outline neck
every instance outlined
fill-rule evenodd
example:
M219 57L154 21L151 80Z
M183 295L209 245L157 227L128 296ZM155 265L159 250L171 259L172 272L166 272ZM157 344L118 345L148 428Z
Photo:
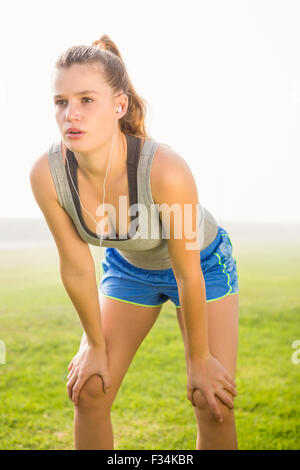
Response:
M77 152L73 152L78 162L78 168L85 178L92 182L99 184L99 181L103 181L105 177L108 165L109 179L112 181L117 179L124 171L124 167L126 167L127 143L125 135L118 129L113 135L114 136L108 138L101 146L87 153Z

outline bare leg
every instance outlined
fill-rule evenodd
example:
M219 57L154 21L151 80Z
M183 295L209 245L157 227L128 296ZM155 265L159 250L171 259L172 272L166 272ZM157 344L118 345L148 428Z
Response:
M114 448L113 437L113 432L110 414L110 405L105 395L102 391L102 379L98 376L94 375L88 379L80 394L79 405L74 406L74 441L76 450L110 450Z
M144 307L101 296L99 297L100 303L102 328L106 343L108 359L108 365L112 381L112 386L106 395L103 391L101 377L95 375L89 378L81 389L78 405L74 407L74 440L76 449L97 450L114 449L113 436L113 431L110 414L112 405L123 379L138 348L158 317L161 307ZM83 336L80 347L85 343L85 337Z
M235 381L238 345L238 312L239 306L237 294L227 296L222 299L207 303L208 323L208 338L210 351L213 356L217 358ZM223 423L219 423L215 421L202 394L199 391L194 393L197 400L202 406L193 408L196 417L198 430L197 435L196 450L223 450L228 449L235 450L238 448L234 415L234 409L229 409L217 396L216 399L223 417ZM181 314L181 309L177 307L177 315L182 335L184 340L184 327ZM230 397L234 399L230 392L226 391Z

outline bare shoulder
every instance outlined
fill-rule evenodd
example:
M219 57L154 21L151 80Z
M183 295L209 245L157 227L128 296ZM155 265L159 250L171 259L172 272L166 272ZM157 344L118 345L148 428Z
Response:
M178 153L170 147L164 144L160 144L157 149L154 156L151 168L150 180L151 182L151 189L154 202L159 204L163 202L167 194L176 196L176 194L180 194L182 190L193 187L195 187L195 181L191 170L185 159Z
M87 243L80 237L70 216L60 204L58 200L49 164L47 151L37 159L33 165L30 172L30 182L33 194L37 203L41 210L52 234L58 249L61 261L61 265L65 266L68 272L85 272L94 270L91 254Z
M42 192L49 197L56 199L58 202L58 200L54 184L52 178L49 163L48 156L48 152L44 152L34 163L30 171L30 181L33 192Z

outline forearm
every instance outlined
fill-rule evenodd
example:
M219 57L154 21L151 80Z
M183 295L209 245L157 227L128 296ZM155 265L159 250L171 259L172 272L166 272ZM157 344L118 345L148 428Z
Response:
M181 307L182 317L185 329L186 343L186 353L190 361L193 361L205 357L209 354L208 337L207 308L206 298L205 283L203 276L197 277L190 279L178 281L178 288Z
M67 273L61 268L61 277L65 288L79 316L83 328L86 334L87 340L90 345L105 346L101 323L100 308L95 274L95 270L78 273Z

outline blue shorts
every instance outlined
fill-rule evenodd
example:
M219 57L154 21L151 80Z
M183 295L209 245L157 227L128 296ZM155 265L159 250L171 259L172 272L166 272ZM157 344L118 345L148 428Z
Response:
M133 304L152 307L161 305L169 299L174 303L176 307L180 307L177 284L172 268L161 270L152 270L144 269L134 266L121 256L115 248L107 247L105 250L105 257L102 261L102 276L98 292L105 296ZM226 230L219 226L216 238L213 242L200 252L201 267L205 282L207 302L220 299L226 296L239 292L238 279L235 259L232 256L232 245L228 234Z

